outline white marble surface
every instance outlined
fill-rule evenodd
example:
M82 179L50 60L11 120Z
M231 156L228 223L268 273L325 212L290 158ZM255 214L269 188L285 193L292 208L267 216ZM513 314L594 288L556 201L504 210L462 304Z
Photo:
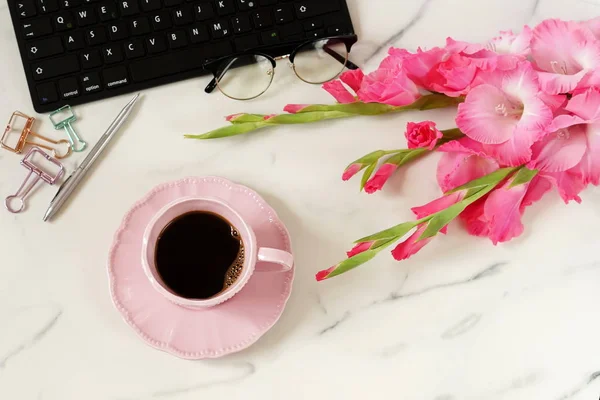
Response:
M409 208L439 195L434 179L435 156L397 176L385 192L373 197L357 193L357 182L342 183L339 176L345 164L373 148L395 148L403 142L403 125L416 115L366 118L325 123L311 127L285 127L239 139L208 142L184 141L182 133L207 131L223 124L222 116L239 111L275 112L288 102L331 102L319 88L301 84L289 75L279 75L278 88L257 101L242 103L202 93L205 78L148 90L136 117L103 159L65 214L53 224L42 223L41 217L55 189L41 186L31 198L29 212L15 216L0 211L0 399L20 400L229 399L424 399L428 400L501 399L589 400L600 396L600 254L598 250L600 215L600 190L593 188L585 192L583 205L565 205L553 194L527 212L525 235L509 244L496 247L484 240L470 238L458 228L434 242L414 259L398 265L387 254L354 272L318 285L313 278L315 272L341 259L352 240L410 217ZM113 308L108 293L105 263L114 232L127 208L156 184L185 176L217 174L255 188L274 205L291 232L297 257L297 273L292 297L280 322L252 348L219 361L185 362L144 345ZM375 49L392 44L409 48L442 44L447 35L464 40L485 40L501 29L514 29L551 17L580 19L600 15L600 0L348 0L361 40L352 57L369 70L383 55ZM32 113L5 2L0 7L0 117L5 118L15 109ZM78 131L93 143L128 97L78 107ZM0 192L3 198L16 189L25 175L16 155L0 152ZM444 127L452 125L451 113L436 112L429 115ZM68 159L70 169L81 159L79 155ZM46 120L39 131L53 133Z

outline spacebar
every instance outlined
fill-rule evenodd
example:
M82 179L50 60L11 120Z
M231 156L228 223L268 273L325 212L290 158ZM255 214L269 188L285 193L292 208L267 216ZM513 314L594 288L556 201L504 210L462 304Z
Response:
M202 68L207 59L218 57L217 50L214 46L209 46L196 47L177 52L170 53L130 63L130 70L133 81L137 82L141 82L166 76Z

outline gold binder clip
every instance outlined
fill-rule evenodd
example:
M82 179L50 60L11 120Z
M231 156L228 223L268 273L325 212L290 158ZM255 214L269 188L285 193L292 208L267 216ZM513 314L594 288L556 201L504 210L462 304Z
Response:
M32 128L35 121L35 117L30 117L16 110L12 115L10 119L0 142L1 147L18 154L22 153L27 144L34 145L45 149L51 151L53 156L58 159L64 158L71 154L72 150L69 141L64 139L56 141L33 132ZM54 145L66 144L66 151L63 153L58 153L57 146L53 147L33 141L32 137L36 137L41 140ZM15 134L20 135L18 140L14 146L9 145L10 138Z

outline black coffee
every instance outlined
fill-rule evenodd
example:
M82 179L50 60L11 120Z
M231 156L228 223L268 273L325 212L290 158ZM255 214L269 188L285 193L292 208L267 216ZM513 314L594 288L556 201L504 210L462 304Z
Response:
M155 253L155 259L157 270L165 285L178 295L190 299L207 299L213 297L223 291L236 281L242 270L244 255L244 246L237 229L221 216L207 212L191 212L182 215L169 223L160 234L157 243Z

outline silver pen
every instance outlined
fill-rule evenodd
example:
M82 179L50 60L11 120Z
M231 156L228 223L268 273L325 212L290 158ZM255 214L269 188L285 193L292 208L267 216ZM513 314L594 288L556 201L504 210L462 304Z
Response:
M104 150L110 141L126 121L139 97L141 94L137 94L122 110L101 137L81 164L67 179L60 187L57 193L51 202L43 218L44 221L49 221L62 207L86 175L93 164Z

